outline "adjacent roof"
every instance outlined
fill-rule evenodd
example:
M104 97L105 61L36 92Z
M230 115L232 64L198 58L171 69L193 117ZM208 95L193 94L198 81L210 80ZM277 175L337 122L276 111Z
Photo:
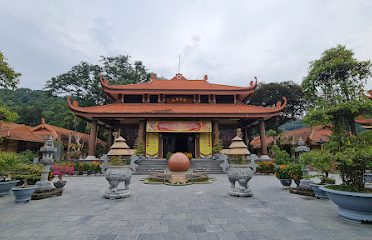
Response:
M251 81L249 86L245 87L232 86L220 84L214 84L208 82L208 77L206 74L203 80L189 80L185 78L182 74L176 74L173 78L169 80L161 79L157 79L155 75L152 75L149 82L139 83L135 84L121 85L110 85L108 80L104 80L101 75L101 84L105 92L117 100L119 94L213 94L238 94L241 100L243 100L249 95L253 93L255 88L257 85L257 81L255 82Z
M32 128L28 126L21 124L12 123L4 122L0 121L0 138L4 138L13 140L31 142L41 143L45 142L43 137L32 132Z
M294 130L284 132L277 138L281 145L297 145L300 138L304 140L306 144L313 145L318 145L322 142L328 142L330 137L332 133L332 128L329 126L318 125L318 126L302 128ZM250 144L254 149L261 148L260 137L256 136L250 143ZM270 136L269 137L265 137L265 141L267 145L274 145L274 137Z
M81 140L85 142L89 142L89 135L84 133L79 132L52 125L50 125L46 123L44 118L41 119L41 124L38 125L32 128L32 132L37 135L45 137L50 136L51 136L56 139L69 138L70 134L72 136L79 136ZM97 138L97 144L103 145L107 145L107 143Z
M77 115L86 119L111 117L171 117L210 117L229 118L233 117L244 118L270 118L279 114L286 104L286 98L284 98L284 102L278 102L275 107L271 107L271 108L256 106L241 104L171 104L163 103L115 103L101 106L83 107L79 107L77 101L70 102L70 97L68 97L68 104L71 110Z

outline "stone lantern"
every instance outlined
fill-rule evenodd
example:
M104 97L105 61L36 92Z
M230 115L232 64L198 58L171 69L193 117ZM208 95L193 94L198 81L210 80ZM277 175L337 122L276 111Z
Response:
M54 189L54 187L51 181L48 181L48 177L50 170L52 163L53 165L54 159L54 154L55 154L57 150L54 145L52 136L51 138L50 136L45 143L43 147L41 147L40 151L42 154L42 158L40 161L41 164L43 164L43 169L41 175L41 180L36 183L37 189L37 190L42 191Z
M243 140L240 136L238 130L237 136L233 138L228 150L227 154L229 158L229 166L227 172L228 178L231 184L231 189L230 187L229 195L233 196L242 197L249 197L253 195L249 188L248 183L253 176L253 175L256 170L256 165L254 162L248 163L250 153L246 145ZM237 181L239 185L238 188L234 186Z
M105 177L109 184L109 188L105 191L104 198L113 199L117 199L131 196L130 195L129 186L133 172L133 168L128 164L129 159L131 155L131 151L124 138L120 136L120 137L116 138L107 155L111 159L108 163L108 168L105 173ZM119 165L115 164L114 157L118 157L125 162ZM118 187L121 182L124 182L125 187L120 189Z
M309 170L306 165L304 165L302 171L304 179L302 179L301 179L299 184L299 188L303 190L310 191L310 184L314 183L315 182L309 179L305 179L307 177L309 176ZM298 158L299 158L301 154L306 152L310 151L310 147L306 146L304 141L301 137L298 142L298 146L295 149L295 153L296 153Z

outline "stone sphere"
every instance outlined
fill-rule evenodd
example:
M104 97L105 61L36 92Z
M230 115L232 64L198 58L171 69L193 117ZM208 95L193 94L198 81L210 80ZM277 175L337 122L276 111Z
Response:
M168 167L170 171L176 172L180 172L189 170L190 166L190 161L187 156L184 153L178 152L176 153L175 153L169 158L168 163Z

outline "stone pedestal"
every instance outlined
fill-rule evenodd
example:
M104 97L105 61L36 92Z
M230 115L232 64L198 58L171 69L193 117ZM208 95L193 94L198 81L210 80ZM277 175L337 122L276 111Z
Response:
M43 168L41 175L41 177L40 181L36 182L37 190L40 191L50 190L55 188L52 182L50 181L48 181L48 177L50 170L51 165L44 165Z

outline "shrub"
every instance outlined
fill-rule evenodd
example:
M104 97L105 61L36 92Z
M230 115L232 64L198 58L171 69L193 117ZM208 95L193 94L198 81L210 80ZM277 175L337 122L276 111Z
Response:
M316 169L317 171L321 172L321 184L325 184L333 181L328 177L330 172L334 172L336 164L335 161L335 156L328 150L311 150L310 152L304 153L300 156L300 162L301 162L306 165L310 165Z
M7 152L1 152L0 150L0 177L4 180L8 177L14 178L12 176L12 174L20 163L21 165L22 160L18 154L17 153Z
M192 158L192 153L190 152L184 152L185 156L186 155L189 160L193 159Z
M287 172L290 177L294 180L298 180L302 179L302 166L301 164L297 164L291 163L293 164L289 164L287 168Z
M275 171L275 166L274 161L262 161L257 163L258 167L257 165L257 172L268 174L276 172Z
M135 150L135 154L137 155L141 155L145 154L145 145L143 140L139 138L137 138L135 142L134 148Z
M284 150L281 150L278 145L273 145L270 150L270 153L275 161L275 163L279 165L283 164L287 164L287 163L291 162L291 158L289 154Z
M275 168L275 174L278 179L291 179L291 178L288 172L288 166L284 164L280 164L282 165L276 165Z
M220 141L217 141L217 143L213 144L212 150L212 154L217 154L222 153L220 152L224 149L223 148Z

